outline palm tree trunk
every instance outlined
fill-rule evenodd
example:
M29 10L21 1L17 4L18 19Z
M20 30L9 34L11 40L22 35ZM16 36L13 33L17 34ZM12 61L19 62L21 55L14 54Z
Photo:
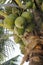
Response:
M30 51L29 58L29 65L43 65L43 30L41 31L41 29L39 29L37 30L38 34L39 37L40 35L41 41L39 38L39 42L35 47L35 48ZM39 5L38 7L38 5L36 1L37 0L34 0L34 2L38 11L33 12L34 13L35 21L36 25L40 28L40 21L39 20L43 21L43 14L41 14L41 13L40 9L41 10ZM38 32L39 30L42 32ZM42 35L42 39L41 37ZM38 10L38 9L39 9L40 10ZM37 28L37 27L36 26L36 28Z
M29 65L43 65L43 39L38 43L40 44L36 45L36 47L30 52L29 59Z
M30 62L29 65L43 65L43 56L41 54L40 55L35 54L35 56L33 55L33 57L30 59ZM34 54L34 53L33 53ZM37 56L36 55L37 55Z

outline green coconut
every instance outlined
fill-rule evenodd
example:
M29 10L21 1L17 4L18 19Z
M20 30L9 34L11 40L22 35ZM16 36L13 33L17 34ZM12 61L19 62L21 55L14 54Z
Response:
M21 16L25 18L28 22L29 24L31 22L33 18L33 14L30 12L23 12Z
M26 23L25 19L24 18L20 16L21 17L17 17L15 21L15 26L18 28L23 29L25 27Z
M33 4L33 2L32 1L28 1L27 3L26 1L26 8L32 8Z
M16 17L17 19L17 15L10 14L10 15L5 18L4 21L4 26L9 29L14 29L14 25L16 24L14 24Z

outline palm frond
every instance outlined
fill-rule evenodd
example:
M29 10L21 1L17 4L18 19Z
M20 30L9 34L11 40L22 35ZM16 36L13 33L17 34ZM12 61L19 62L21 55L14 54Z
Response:
M17 65L17 61L19 60L17 60L19 57L19 55L3 63L2 65Z

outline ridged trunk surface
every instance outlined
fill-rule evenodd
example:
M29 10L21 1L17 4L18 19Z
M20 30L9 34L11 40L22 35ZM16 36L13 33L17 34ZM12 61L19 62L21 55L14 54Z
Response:
M29 65L43 65L43 42L41 42L30 52L29 59Z

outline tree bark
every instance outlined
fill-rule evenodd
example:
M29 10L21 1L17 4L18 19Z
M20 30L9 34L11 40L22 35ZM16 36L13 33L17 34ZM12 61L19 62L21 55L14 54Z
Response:
M40 45L38 45L30 52L29 59L29 65L43 65L43 44L40 43Z

